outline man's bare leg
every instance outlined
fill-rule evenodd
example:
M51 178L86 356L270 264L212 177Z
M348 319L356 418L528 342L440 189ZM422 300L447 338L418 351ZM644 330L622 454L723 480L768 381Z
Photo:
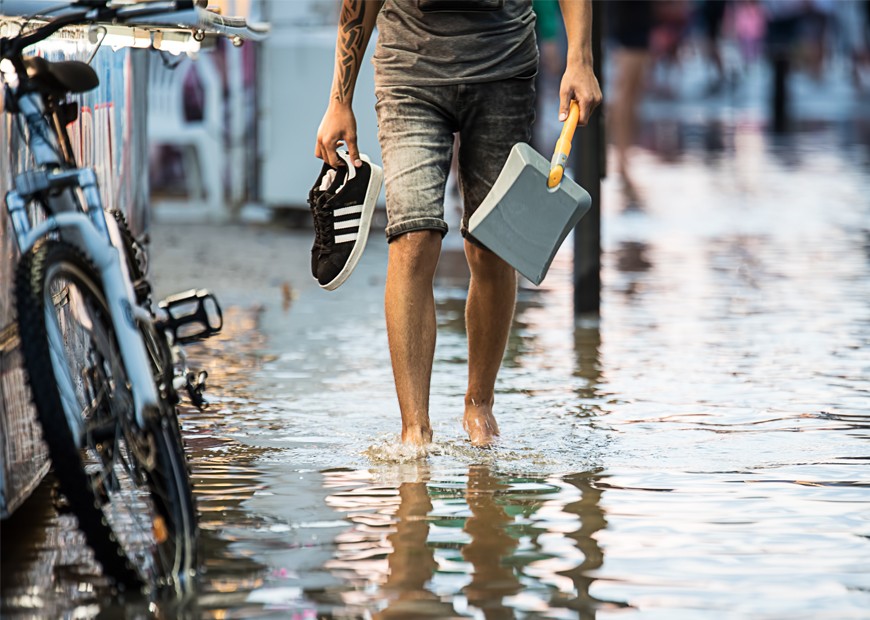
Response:
M433 284L441 246L441 234L437 231L424 230L405 233L390 243L385 296L385 311L389 344L396 390L402 417L402 441L409 444L424 445L431 442L432 434L429 418L429 392L436 337L436 323Z
M471 278L466 305L466 327L468 338L469 381L466 395L463 425L474 446L489 446L499 434L498 425L492 411L494 400L494 385L503 357L512 321L516 298L517 278L515 270L493 253L473 245L465 241L465 250L471 273Z

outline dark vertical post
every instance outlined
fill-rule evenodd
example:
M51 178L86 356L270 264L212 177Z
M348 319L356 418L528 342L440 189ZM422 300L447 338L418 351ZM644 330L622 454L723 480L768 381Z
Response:
M804 19L802 15L786 11L787 13L775 15L767 22L766 52L771 64L773 74L770 97L772 130L777 133L782 133L788 131L790 123L791 103L788 85L791 69L791 62L792 50Z
M605 155L606 151L603 109L603 104L593 113L587 126L578 129L579 140L575 142L573 167L579 184L588 191L592 199L591 209L575 228L574 239L574 307L575 315L598 312L600 308L601 271L601 180L605 174ZM604 88L602 53L602 23L604 16L604 9L602 0L593 0L592 46L594 71L603 92Z
M790 66L789 59L785 53L780 52L773 60L773 73L772 108L773 130L777 133L784 133L788 130L790 116L789 112L788 79Z

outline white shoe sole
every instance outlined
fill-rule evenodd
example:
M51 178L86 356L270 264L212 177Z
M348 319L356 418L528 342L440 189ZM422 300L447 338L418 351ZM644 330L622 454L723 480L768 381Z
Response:
M346 264L336 277L328 283L319 285L326 290L334 290L343 284L348 278L358 263L366 246L374 210L382 187L384 176L382 168L370 162L367 156L361 154L361 159L371 165L371 175L365 196L367 200L363 207L358 236Z

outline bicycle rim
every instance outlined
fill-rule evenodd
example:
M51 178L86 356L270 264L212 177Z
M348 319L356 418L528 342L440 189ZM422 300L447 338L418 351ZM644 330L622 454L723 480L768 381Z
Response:
M18 285L18 313L22 336L22 345L34 399L59 482L96 557L106 573L123 586L146 585L181 587L192 573L195 554L195 519L186 465L175 416L164 415L143 431L133 420L133 400L105 298L92 266L69 244L50 242L29 253L20 263Z

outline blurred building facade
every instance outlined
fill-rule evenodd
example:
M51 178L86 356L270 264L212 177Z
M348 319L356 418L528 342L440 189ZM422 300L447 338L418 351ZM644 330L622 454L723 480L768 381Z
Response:
M151 183L157 217L190 221L233 219L251 204L274 211L307 211L308 191L321 166L313 154L317 129L328 102L333 72L340 0L225 0L213 4L226 16L243 16L250 22L268 23L271 32L264 41L235 47L225 40L218 41L215 49L200 52L195 60L185 58L152 68L152 85L171 83L176 92L170 96L175 107L166 115L167 89L151 88ZM360 74L354 102L361 150L375 161L380 162L371 59L373 40Z

